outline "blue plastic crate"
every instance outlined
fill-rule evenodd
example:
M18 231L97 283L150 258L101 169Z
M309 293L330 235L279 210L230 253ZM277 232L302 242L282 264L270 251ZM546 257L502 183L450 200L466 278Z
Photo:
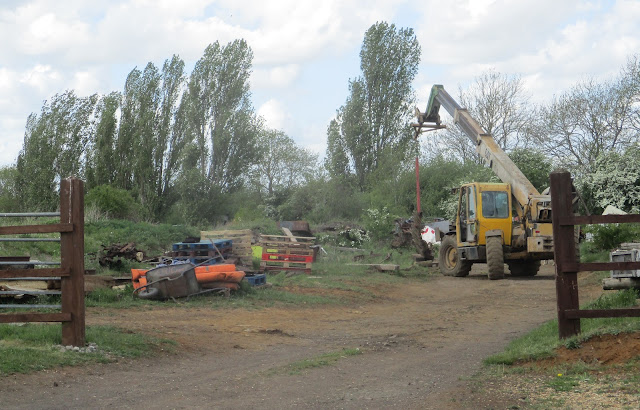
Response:
M250 285L254 286L258 286L266 284L266 274L256 274L258 275L245 276L245 278L244 278Z

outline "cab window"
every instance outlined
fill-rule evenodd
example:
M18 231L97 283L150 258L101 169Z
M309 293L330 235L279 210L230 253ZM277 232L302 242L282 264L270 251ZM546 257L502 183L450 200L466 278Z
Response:
M501 191L485 191L481 193L482 203L482 213L484 218L505 218L509 217L508 198L507 192Z

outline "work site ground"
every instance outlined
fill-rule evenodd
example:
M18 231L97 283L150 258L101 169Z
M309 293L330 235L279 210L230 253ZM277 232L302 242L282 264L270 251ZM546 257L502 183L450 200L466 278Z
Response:
M500 389L500 378L487 381L478 376L484 358L503 349L510 341L556 316L554 265L544 265L536 277L488 281L485 266L478 264L467 278L444 277L434 273L427 281L404 280L390 284L376 283L370 287L373 297L366 302L341 305L267 307L261 309L189 307L168 303L133 309L88 308L87 325L109 325L176 341L170 352L160 352L153 357L137 360L121 359L114 363L84 367L67 367L28 374L3 376L0 391L3 408L39 409L134 408L256 408L271 409L294 408L421 408L432 409L483 408L519 408L531 400L525 390ZM581 297L589 298L602 292L596 285L581 288ZM338 289L305 289L327 295L345 291Z

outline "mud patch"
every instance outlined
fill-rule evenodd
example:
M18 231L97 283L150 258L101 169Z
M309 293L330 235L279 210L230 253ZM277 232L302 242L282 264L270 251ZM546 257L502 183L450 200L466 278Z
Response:
M555 357L532 362L524 363L521 365L529 365L533 364L543 368L552 368L564 364L582 362L587 364L606 365L618 365L625 364L629 361L640 357L640 332L624 333L616 335L603 335L595 336L581 343L579 347L574 349L570 349L564 346L557 349Z

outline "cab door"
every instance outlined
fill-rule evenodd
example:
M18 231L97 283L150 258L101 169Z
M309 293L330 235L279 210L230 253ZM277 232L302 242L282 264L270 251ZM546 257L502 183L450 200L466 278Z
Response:
M461 188L459 200L459 214L457 218L459 222L457 231L459 232L458 243L464 243L467 245L476 245L478 240L477 229L478 223L477 225L476 188L474 185L466 185Z

